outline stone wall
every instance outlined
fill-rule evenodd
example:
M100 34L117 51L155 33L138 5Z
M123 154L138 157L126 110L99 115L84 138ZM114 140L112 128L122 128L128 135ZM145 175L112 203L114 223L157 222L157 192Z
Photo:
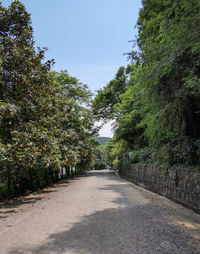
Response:
M190 208L191 208L200 213L200 170L198 170L187 168L172 168L168 169L156 166L148 165L135 164L127 166L120 166L118 171L120 176L125 179L129 181L133 182L159 194L160 194L169 198Z

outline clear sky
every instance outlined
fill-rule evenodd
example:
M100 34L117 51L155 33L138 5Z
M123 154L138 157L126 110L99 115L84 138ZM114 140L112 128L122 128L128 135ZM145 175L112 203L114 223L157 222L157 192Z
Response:
M90 89L94 92L103 87L113 78L118 68L123 65L127 65L127 58L122 54L131 50L132 44L127 42L135 38L137 31L134 27L136 23L139 9L141 6L141 0L21 0L27 10L31 15L34 32L34 37L37 45L41 47L48 47L46 54L46 59L55 59L55 65L53 69L58 71L63 70L68 70L70 75L77 77L80 81L88 85ZM102 130L101 135L112 136L108 125L105 129L106 133ZM3 6L7 6L13 1L9 0L0 0Z

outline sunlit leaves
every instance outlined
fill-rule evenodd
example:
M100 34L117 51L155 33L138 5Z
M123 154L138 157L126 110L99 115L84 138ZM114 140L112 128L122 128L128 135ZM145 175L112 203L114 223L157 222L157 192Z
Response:
M138 32L137 40L139 51L132 53L133 69L129 67L127 73L131 73L125 91L122 91L117 104L112 93L107 92L109 85L98 94L96 100L100 106L97 112L100 116L105 117L111 112L114 112L116 121L115 126L116 131L113 141L108 145L108 149L115 163L123 159L124 150L120 145L127 141L126 154L130 151L135 154L135 161L164 163L166 165L172 165L177 163L194 164L199 163L199 152L200 124L200 42L200 20L199 16L200 6L200 2L197 0L186 1L188 0L175 1L167 0L145 0L141 2L143 6L140 10L137 24ZM106 102L106 95L108 95L108 100L110 104ZM101 98L99 102L97 100Z
M49 184L60 169L62 167L74 166L78 164L81 166L90 166L93 149L93 144L88 140L94 132L93 121L89 107L92 95L87 86L68 74L67 71L56 72L50 73L51 68L53 61L44 62L45 53L46 49L35 48L33 36L30 15L19 1L13 1L9 8L4 8L0 5L0 48L0 70L0 167L0 180L8 184L8 192L19 190L21 191L27 188L34 190L34 186L38 187L45 184ZM23 182L26 182L26 186L23 186Z
M107 120L110 119L115 119L117 115L117 111L115 111L114 105L120 102L120 95L125 92L125 91L127 87L127 83L128 75L126 74L126 70L124 67L120 67L116 74L115 78L108 83L103 89L99 90L97 95L94 100L92 105L93 107L93 112L95 116L98 120L103 119Z

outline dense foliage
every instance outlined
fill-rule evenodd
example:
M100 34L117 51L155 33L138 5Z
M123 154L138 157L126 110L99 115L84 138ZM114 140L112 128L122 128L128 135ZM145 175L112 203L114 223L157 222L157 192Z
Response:
M44 63L44 57L45 49L35 49L30 16L19 1L14 1L8 8L4 8L0 3L0 197L10 196L23 193L28 189L33 191L36 188L47 185L56 180L63 174L63 168L67 173L72 166L83 169L89 167L94 160L94 147L96 143L92 136L94 135L93 122L89 108L91 100L91 94L86 85L80 83L77 79L70 76L67 71L55 72L49 72L54 61L48 61Z
M115 134L112 140L107 144L107 158L109 162L115 165L121 162L128 163L146 162L163 164L169 166L177 164L192 165L199 165L200 161L200 25L200 4L199 0L152 0L154 1L143 0L137 23L138 33L137 39L138 51L129 53L132 63L121 71L122 67L119 69L121 78L119 87L119 75L99 92L93 103L93 108L99 119L115 119Z
M101 168L106 165L101 149L95 148L98 144L92 137L97 135L94 129L94 120L115 120L115 135L103 149L109 164L116 165L120 163L135 163L139 162L163 164L169 166L177 164L192 165L200 165L200 17L200 0L151 0L143 0L137 23L138 33L137 41L138 51L133 51L128 54L132 61L127 67L120 67L115 76L104 88L100 90L92 103L93 109L93 115L90 109L92 95L87 86L75 78L70 76L67 71L55 72L50 71L53 61L44 62L45 49L35 48L30 16L20 2L16 0L6 9L0 3L0 196L4 197L24 193L27 189L32 190L49 184L58 179L65 171L68 175L71 168L82 169L91 167Z
M105 146L98 146L100 147L96 147L94 151L94 159L93 168L94 170L98 170L105 169L107 165L107 164L104 153L103 148Z

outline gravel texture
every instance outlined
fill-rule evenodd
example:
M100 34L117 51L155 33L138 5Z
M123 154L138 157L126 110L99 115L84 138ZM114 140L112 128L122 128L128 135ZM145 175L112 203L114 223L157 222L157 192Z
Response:
M163 197L120 179L111 171L106 170L89 172L84 176L59 184L53 188L49 188L40 193L35 193L10 203L6 204L0 204L0 254L18 254L23 253L32 254L58 254L62 253L75 254L170 254L196 254L200 253L200 216L197 214Z

